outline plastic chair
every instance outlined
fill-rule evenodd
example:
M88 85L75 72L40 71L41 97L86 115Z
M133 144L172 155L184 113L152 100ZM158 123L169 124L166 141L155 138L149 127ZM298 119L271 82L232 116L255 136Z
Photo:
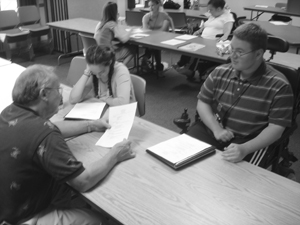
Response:
M17 11L20 22L20 28L21 30L25 30L30 32L32 38L36 38L39 42L39 46L41 46L48 45L50 54L53 52L53 48L54 48L51 34L50 29L50 27L46 25L42 25L40 21L40 15L38 9L35 5L28 5L30 6L26 6L18 7ZM47 35L47 40L43 41L41 41L41 37Z
M90 46L97 45L97 43L93 36L84 34L83 33L79 33L79 35L81 38L83 45L83 55L85 56L87 50Z
M11 60L12 56L12 52L13 48L11 48L13 43L16 45L16 49L19 51L19 54L24 51L29 53L29 59L32 60L34 56L33 47L32 49L32 44L29 31L20 30L18 27L19 23L19 19L16 12L13 10L8 10L4 11L0 11L0 40L3 44L7 59ZM25 42L25 48L22 44L24 45Z
M85 58L86 57L81 56L77 56L73 58L70 64L69 70L68 72L67 79L66 79L69 86L73 87L77 82L82 75L83 75L84 71L86 68L87 64Z
M137 105L140 118L141 117L144 115L145 115L145 102L146 86L146 82L143 78L136 75L131 74L131 80L133 87L135 95L137 101Z

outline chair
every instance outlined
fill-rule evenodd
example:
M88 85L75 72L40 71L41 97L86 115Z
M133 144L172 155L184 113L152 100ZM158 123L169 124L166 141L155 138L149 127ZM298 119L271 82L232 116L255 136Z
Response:
M140 11L136 11L126 10L125 15L125 20L127 25L129 26L133 26L142 27L142 19L144 15L144 13Z
M22 30L29 31L31 35L31 38L35 38L35 39L39 40L39 46L41 46L48 45L50 54L53 52L53 48L54 48L51 34L50 29L50 27L46 25L42 25L40 21L40 15L38 9L35 5L28 5L30 6L26 6L18 7L17 12L20 22L20 29ZM47 40L43 41L41 41L41 37L47 35Z
M143 78L136 75L131 74L131 80L133 87L135 95L136 101L137 99L137 105L140 118L141 117L144 115L145 115L145 100L146 86L146 82Z
M86 63L85 57L81 56L77 56L73 58L70 64L70 66L67 77L67 81L68 85L72 87L76 84L79 79L83 74L85 69L86 69L87 64Z
M188 26L185 12L168 12L168 14L170 17L172 19L175 30L174 29L175 33L188 33Z
M265 60L268 62L273 59L273 58L277 51L280 52L287 52L289 49L289 44L285 39L278 37L269 35L268 37L267 50L269 50L271 55L269 59Z
M33 47L32 49L32 44L29 31L19 30L21 29L17 28L19 24L19 19L16 12L13 10L8 10L4 11L0 11L0 40L3 44L7 60L11 60L12 56L12 52L13 48L11 48L14 44L18 47L16 48L19 52L20 53L24 51L29 53L29 59L32 60L34 56ZM25 42L25 48L22 44L24 45Z
M81 38L83 45L83 55L85 56L87 50L90 46L97 45L97 43L93 36L84 34L83 33L79 33L79 35Z

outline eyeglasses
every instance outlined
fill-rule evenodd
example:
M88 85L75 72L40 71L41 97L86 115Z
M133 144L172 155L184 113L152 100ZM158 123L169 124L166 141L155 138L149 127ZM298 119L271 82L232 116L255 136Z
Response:
M230 48L229 50L229 54L232 55L236 55L238 58L248 54L255 51L256 50L252 50L244 53L242 51L238 50L237 51L233 50Z
M59 94L62 95L63 93L63 87L55 88L47 87L43 89L54 89L58 90Z

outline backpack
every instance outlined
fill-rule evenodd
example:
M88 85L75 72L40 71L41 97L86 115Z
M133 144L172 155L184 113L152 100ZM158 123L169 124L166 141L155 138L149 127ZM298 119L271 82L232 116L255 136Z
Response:
M163 8L166 9L179 9L181 7L180 4L176 3L171 0L166 1L163 5Z

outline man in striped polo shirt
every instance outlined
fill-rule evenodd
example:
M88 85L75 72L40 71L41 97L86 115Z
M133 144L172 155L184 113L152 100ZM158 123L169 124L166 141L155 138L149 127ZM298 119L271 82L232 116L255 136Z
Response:
M267 45L267 33L260 26L250 23L239 26L234 32L231 44L231 63L217 67L209 76L203 85L198 96L197 110L201 120L191 126L188 132L189 135L211 144L224 151L222 154L223 158L231 162L238 162L242 160L250 161L254 152L257 154L259 150L270 145L281 136L285 128L291 125L293 102L293 95L291 87L285 76L264 62L263 56Z

